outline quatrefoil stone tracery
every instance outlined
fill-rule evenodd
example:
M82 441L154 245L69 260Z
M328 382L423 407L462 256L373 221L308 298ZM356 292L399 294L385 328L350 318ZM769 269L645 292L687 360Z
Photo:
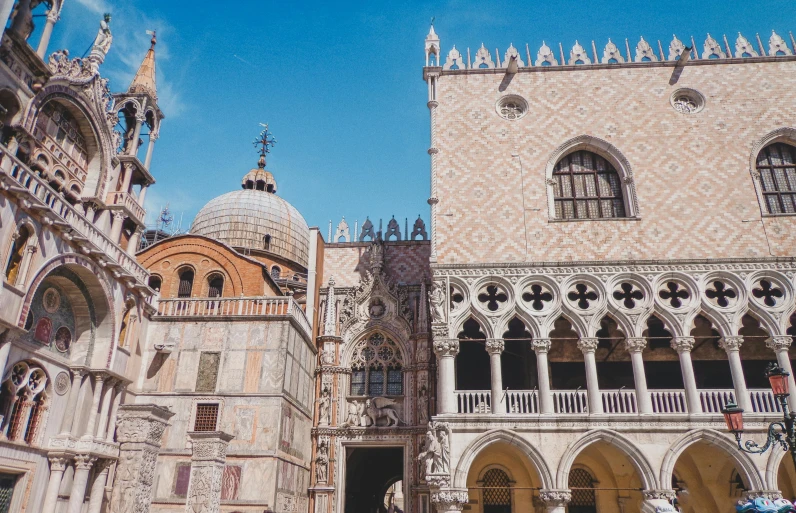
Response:
M500 289L497 285L487 285L477 297L478 301L490 311L494 312L500 309L508 300L507 294Z
M735 290L723 281L717 280L712 282L712 287L705 289L705 295L719 306L725 308L731 305L738 296Z
M613 292L613 296L616 301L620 301L626 309L632 309L636 307L636 301L640 301L644 299L644 295L642 291L633 284L628 282L625 282L620 285L619 289Z
M757 284L757 286L753 288L752 293L753 296L767 306L772 307L776 306L779 302L778 300L784 297L784 293L782 289L770 280L762 279Z
M659 297L668 303L673 308L679 308L683 306L683 301L690 298L690 294L687 289L677 282L671 281L666 284L665 288L659 291Z
M584 310L588 309L593 301L597 301L598 297L597 292L591 289L585 283L577 283L574 287L568 294L567 297L570 301L576 304L579 308Z
M534 284L525 291L521 296L524 301L530 304L533 309L537 311L542 311L547 305L545 304L553 301L553 295L545 289L542 285Z

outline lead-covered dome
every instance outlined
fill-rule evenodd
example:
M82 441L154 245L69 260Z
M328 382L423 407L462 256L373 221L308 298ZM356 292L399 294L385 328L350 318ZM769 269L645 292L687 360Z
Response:
M309 229L307 223L297 209L285 200L275 194L276 184L270 172L261 167L246 174L243 181L243 190L226 193L211 200L199 211L192 224L191 233L212 238L235 248L244 248L272 253L304 267L308 267Z

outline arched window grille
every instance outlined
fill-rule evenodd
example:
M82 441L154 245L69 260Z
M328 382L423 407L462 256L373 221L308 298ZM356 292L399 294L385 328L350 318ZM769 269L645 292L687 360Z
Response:
M350 394L354 396L398 396L403 395L402 380L402 358L399 348L392 340L379 333L375 333L366 340L361 341L355 351L351 366L352 370Z
M187 269L180 272L179 276L178 297L181 298L190 298L194 279L194 271L191 269Z
M18 228L16 236L13 241L5 273L7 281L12 284L16 283L22 263L24 257L24 253L31 236L31 231L27 226L23 225Z
M782 143L774 143L762 149L757 158L757 170L760 175L760 180L764 201L766 205L767 212L772 214L789 213L796 213L796 148L790 145Z
M278 266L274 265L271 269L270 274L271 272L271 277L275 280L279 279L281 275L281 268Z
M571 500L568 506L568 513L597 513L596 504L596 495L594 490L596 481L587 470L580 468L570 470L568 483L571 490Z
M212 275L209 280L208 297L220 297L222 296L224 280L222 276L218 275Z
M494 468L487 470L483 477L483 499L484 513L511 513L511 496L510 481L508 475L501 469Z
M563 157L556 165L553 172L555 211L556 219L592 219L626 217L621 181L615 168L606 160L595 153L580 150Z
M86 168L88 160L85 140L81 133L77 122L73 115L63 106L51 101L44 105L38 117L34 133L39 141L44 141L46 137L56 142L64 152L68 154L82 169Z
M10 376L2 385L2 389L0 393L0 402L3 418L1 430L9 440L34 444L41 430L45 413L48 407L46 392L48 380L47 376L43 369L24 362L19 362L12 367Z

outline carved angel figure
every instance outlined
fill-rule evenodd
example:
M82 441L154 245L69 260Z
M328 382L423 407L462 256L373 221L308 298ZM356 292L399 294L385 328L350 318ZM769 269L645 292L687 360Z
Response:
M100 21L100 28L95 39L92 49L92 52L99 51L106 54L110 47L113 39L109 26L111 19L111 14L106 13L103 20Z
M429 299L431 306L432 322L437 323L441 323L445 322L445 292L441 283L434 283L432 289L429 293Z
M361 409L359 401L353 401L348 403L347 416L345 422L340 427L359 427L361 424Z

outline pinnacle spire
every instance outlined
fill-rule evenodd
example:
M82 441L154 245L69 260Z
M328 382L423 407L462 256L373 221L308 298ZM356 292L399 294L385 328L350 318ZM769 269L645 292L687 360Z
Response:
M156 83L155 50L155 46L157 42L155 31L147 32L151 34L151 45L144 58L128 90L129 93L141 93L148 94L154 98L157 98Z

